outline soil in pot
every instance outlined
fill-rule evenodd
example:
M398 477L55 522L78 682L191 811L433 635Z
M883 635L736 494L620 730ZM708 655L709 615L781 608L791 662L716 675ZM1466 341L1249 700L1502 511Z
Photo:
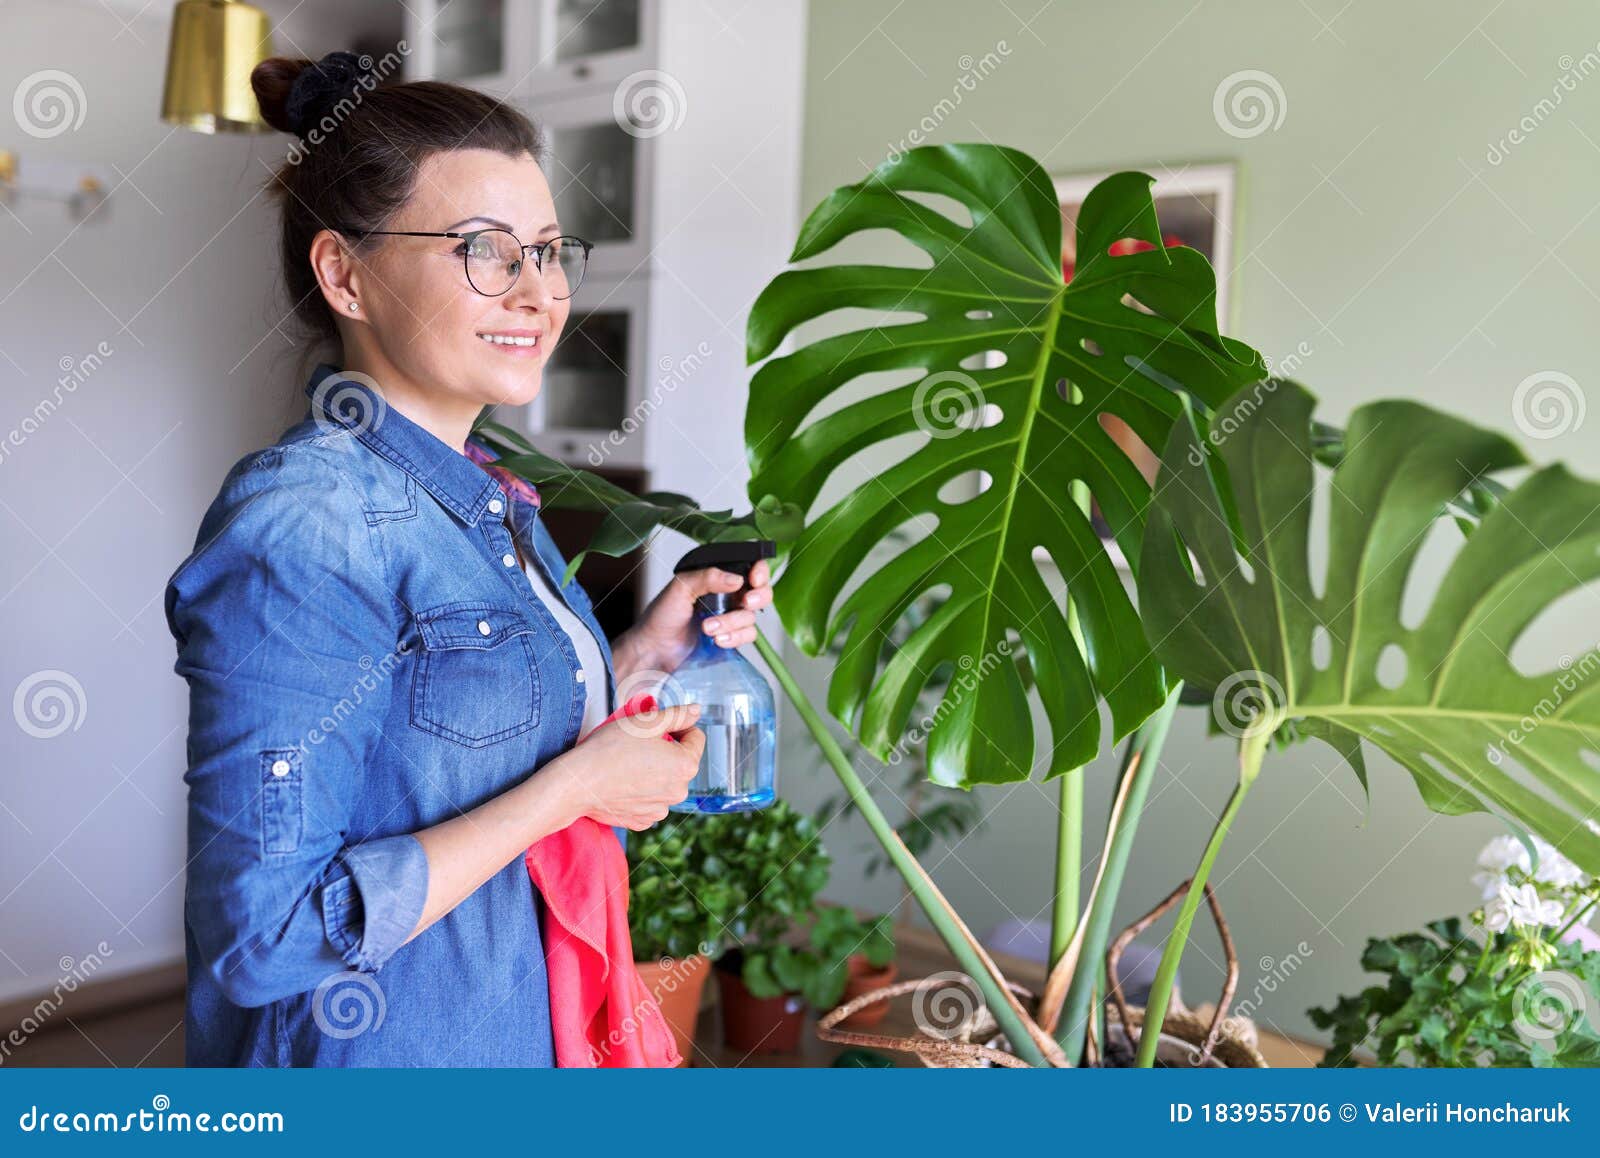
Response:
M673 1032L676 1045L685 1065L690 1064L694 1055L695 1030L706 980L711 964L708 957L697 955L681 959L664 958L635 963L637 970L647 989L651 992Z
M840 1004L844 1004L863 994L885 988L894 981L897 975L897 967L893 961L881 969L873 967L864 956L856 954L847 959L848 979ZM880 1024L887 1015L890 1003L885 1000L867 1006L838 1023L838 1028L854 1030L870 1029Z
M773 998L758 998L749 992L740 976L741 958L736 950L722 957L714 966L722 1011L724 1041L727 1047L745 1054L797 1053L805 1016L805 1004L798 995L784 995Z

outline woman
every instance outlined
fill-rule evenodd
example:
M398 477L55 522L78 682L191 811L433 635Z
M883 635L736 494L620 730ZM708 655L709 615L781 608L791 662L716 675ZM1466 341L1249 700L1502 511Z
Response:
M577 583L555 590L566 565L525 492L495 482L468 431L484 406L532 401L586 265L588 243L562 236L544 172L541 133L516 110L467 89L431 82L375 88L349 53L317 62L268 60L251 77L266 121L301 138L294 160L276 176L285 278L297 316L342 354L311 377L309 417L232 468L201 526L195 551L169 581L166 608L190 687L187 1060L196 1065L551 1065L550 1009L537 904L521 854L531 843L581 818L641 831L684 797L704 744L692 705L586 732L613 709L617 681L671 670L692 650L694 597L739 588L742 579L715 569L678 576L651 604L638 625L609 645ZM724 647L753 639L755 611L771 601L767 569L757 565L741 608L704 625Z

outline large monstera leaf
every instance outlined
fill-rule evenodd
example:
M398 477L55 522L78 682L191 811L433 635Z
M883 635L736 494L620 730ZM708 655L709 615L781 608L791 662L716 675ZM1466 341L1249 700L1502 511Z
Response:
M1363 740L1387 753L1411 772L1428 806L1444 814L1486 809L1550 841L1590 873L1600 872L1600 839L1585 822L1600 816L1600 654L1586 647L1575 663L1525 675L1509 659L1521 635L1558 598L1600 576L1600 488L1557 465L1539 469L1484 509L1435 587L1421 621L1407 627L1400 611L1428 531L1487 475L1525 462L1517 447L1498 435L1408 400L1371 403L1356 411L1345 433L1345 454L1327 484L1326 580L1319 595L1312 584L1312 395L1288 382L1245 391L1221 409L1206 436L1190 420L1175 425L1163 457L1139 575L1140 606L1158 656L1172 674L1216 692L1215 709L1225 730L1319 736L1340 751L1364 778ZM1403 658L1403 673L1388 670L1391 647Z
M814 516L789 550L775 600L787 631L812 656L848 631L829 690L829 708L880 758L891 757L921 688L942 668L951 680L928 733L930 778L949 785L1026 780L1036 760L1028 692L1014 644L1019 641L1054 736L1048 759L1050 776L1081 766L1100 751L1099 701L1108 702L1118 738L1135 728L1165 697L1165 676L1150 655L1129 595L1072 490L1083 483L1136 568L1150 489L1142 474L1101 425L1100 415L1116 416L1152 448L1163 445L1186 391L1204 408L1265 373L1257 353L1217 333L1214 273L1193 248L1163 248L1147 175L1123 172L1101 183L1080 208L1076 276L1063 283L1060 209L1049 178L1031 157L1006 147L967 145L917 148L828 197L805 221L791 261L813 258L862 230L890 230L925 252L932 266L824 265L783 272L758 297L748 327L749 361L767 359L798 325L847 307L917 316L815 339L767 362L752 378L745 428L753 497L774 496ZM854 466L844 498L813 513L824 484L852 455L904 434L919 438L909 452L879 448L867 478ZM896 649L890 629L920 595L942 593L943 607ZM1081 632L1081 648L1033 556L1041 547L1066 582ZM878 391L856 379L885 371L913 372L914 379ZM953 198L972 218L968 226L917 196ZM902 551L881 546L889 533L907 524L918 539ZM985 475L986 488L963 500L947 492Z

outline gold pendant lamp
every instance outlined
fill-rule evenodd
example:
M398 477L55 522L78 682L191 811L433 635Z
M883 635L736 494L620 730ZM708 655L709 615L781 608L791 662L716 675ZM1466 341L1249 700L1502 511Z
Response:
M174 11L161 115L163 121L202 133L267 131L250 84L250 75L255 66L272 54L270 21L264 11L235 0L180 0Z

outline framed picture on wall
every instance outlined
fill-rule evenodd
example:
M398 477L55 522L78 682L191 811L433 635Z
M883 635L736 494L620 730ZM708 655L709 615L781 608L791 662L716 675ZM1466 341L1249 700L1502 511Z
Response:
M1235 166L1229 163L1191 165L1177 170L1158 165L1143 169L1156 175L1152 193L1166 246L1184 245L1199 250L1216 270L1218 319L1225 333L1230 329L1230 279L1234 248ZM1062 274L1068 281L1077 262L1076 243L1077 214L1087 193L1110 172L1058 175L1053 181L1063 220ZM1150 481L1154 480L1159 457L1115 416L1101 415L1101 424ZM1126 561L1097 508L1092 513L1094 525L1117 567L1126 570Z

